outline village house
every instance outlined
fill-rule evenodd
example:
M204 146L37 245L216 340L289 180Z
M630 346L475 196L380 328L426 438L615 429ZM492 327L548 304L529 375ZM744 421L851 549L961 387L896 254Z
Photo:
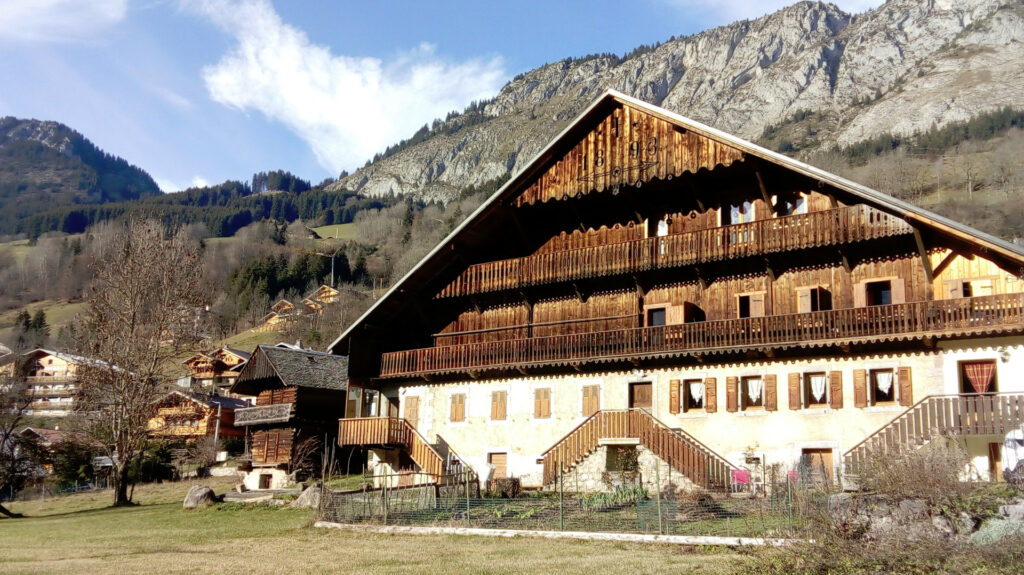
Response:
M184 362L189 370L188 388L195 391L212 392L222 395L230 389L238 375L240 369L251 355L247 352L227 347L222 347L212 351L195 355Z
M1024 251L1015 245L615 91L604 94L330 345L329 350L349 357L350 404L339 430L340 444L371 449L371 458L394 467L421 465L412 457L395 458L411 446L382 440L380 430L408 424L433 445L449 445L483 477L516 476L528 487L554 486L561 473L584 478L581 489L603 490L602 475L634 457L644 476L681 487L746 487L764 481L764 468L775 465L801 480L834 481L878 444L924 444L938 432L952 434L967 447L980 474L996 478L1002 435L1024 422L1024 283Z
M274 346L260 345L253 353L249 361L245 364L230 391L235 395L255 397L255 406L235 410L235 427L247 427L251 438L252 472L248 474L244 482L248 489L280 488L309 470L303 469L314 460L319 461L325 446L333 444L336 438L338 417L345 412L347 389L347 358L288 346Z
M250 405L247 401L236 398L191 392L174 391L161 398L155 405L156 411L146 425L152 437L168 439L195 440L205 437L224 439L236 437L244 437L244 429L234 427L235 411Z
M89 359L74 355L40 348L22 354L20 365L21 375L27 383L26 391L33 399L24 413L29 415L64 417L75 409L80 382L78 374L80 367L87 363Z

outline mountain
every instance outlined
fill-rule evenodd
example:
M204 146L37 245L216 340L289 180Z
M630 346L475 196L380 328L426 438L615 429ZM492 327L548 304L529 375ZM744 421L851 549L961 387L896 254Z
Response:
M366 195L410 194L427 199L452 200L464 186L485 183L521 167L605 89L612 88L745 138L763 142L767 133L788 135L774 146L789 151L849 146L884 134L911 135L1006 107L1024 109L1024 5L1018 0L891 0L876 9L854 16L829 3L801 2L759 19L743 21L636 50L628 56L595 55L551 63L516 77L491 101L476 103L461 114L451 114L356 172L339 179L331 188L354 190Z
M21 119L3 116L0 120L0 234L13 234L20 220L55 207L80 204L100 204L160 195L160 190L154 180L143 170L118 157L105 153L79 133L58 122Z

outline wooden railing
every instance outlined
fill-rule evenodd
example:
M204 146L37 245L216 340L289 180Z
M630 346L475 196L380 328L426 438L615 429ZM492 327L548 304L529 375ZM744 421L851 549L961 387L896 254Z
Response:
M290 403L278 403L273 404L258 406L236 409L234 413L234 426L240 426L261 424L287 422L294 414L294 404Z
M810 343L850 343L897 335L919 337L947 334L987 333L1011 329L1024 329L1024 293L853 308L794 314L711 321L663 326L483 342L391 352L382 355L381 377L404 377L558 364L582 363L595 360L628 359L667 353L701 353L720 350L806 345Z
M564 473L579 463L596 449L604 439L635 439L698 486L710 489L724 488L729 485L731 471L735 466L691 436L679 430L670 429L645 410L631 409L627 410L606 410L598 411L575 428L542 454L543 468L543 481L546 486L556 481L560 472Z
M437 297L454 297L486 292L516 289L526 286L605 276L614 274L677 267L696 263L834 245L912 233L912 229L904 220L864 205L857 205L829 210L769 219L678 234L548 253L469 266L459 277L440 292Z
M844 454L845 469L849 473L857 473L859 467L873 452L884 451L895 448L921 445L939 436L1004 435L1014 429L1019 429L1024 422L1024 392L1007 392L1003 393L943 395L934 395L923 398L894 419Z
M424 472L437 480L448 471L446 461L420 433L405 419L392 417L369 417L339 419L338 446L367 446L398 447L406 450L412 459Z

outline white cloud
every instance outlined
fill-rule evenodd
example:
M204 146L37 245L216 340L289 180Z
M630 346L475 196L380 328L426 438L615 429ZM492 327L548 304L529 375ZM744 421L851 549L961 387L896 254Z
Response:
M713 16L718 22L714 25L721 25L744 19L755 19L796 3L796 0L661 0L683 12L691 12L696 14ZM835 4L848 13L857 14L876 7L882 4L885 0L832 0Z
M209 187L209 182L200 176L196 175L197 176L193 176L191 183L191 187L197 188L202 187Z
M0 41L26 43L55 42L70 42L91 39L99 32L124 20L127 16L128 0L0 0L0 12L3 16L3 23L0 27Z
M283 22L268 0L183 0L184 7L207 18L235 39L236 45L215 64L203 69L203 78L210 96L216 101L243 111L255 110L286 126L309 144L321 165L335 173L354 167L391 144L412 135L420 126L455 109L463 109L470 101L493 97L507 78L501 58L451 62L437 56L432 45L424 44L387 62L374 58L359 58L332 54L330 48L312 43L304 32Z
M162 192L167 193L178 191L182 189L182 187L171 180L170 179L153 176L154 180Z

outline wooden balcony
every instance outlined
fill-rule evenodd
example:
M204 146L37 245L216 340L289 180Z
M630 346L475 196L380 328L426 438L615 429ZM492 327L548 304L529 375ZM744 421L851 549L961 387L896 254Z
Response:
M472 375L480 371L516 369L557 365L579 365L598 362L746 350L860 343L893 338L922 338L930 336L954 336L1024 330L1024 293L832 310L809 313L722 320L645 328L640 328L474 343L386 353L382 355L381 378L430 376L436 374L463 373Z
M238 427L247 425L251 425L287 422L294 414L293 403L280 403L237 409L234 411L234 425Z
M420 433L405 419L392 417L369 417L339 419L338 446L349 446L401 448L407 452L412 460L427 474L438 480L448 471L448 463Z
M443 298L514 289L528 286L651 270L678 267L698 263L835 245L913 233L912 228L902 219L864 205L857 205L829 210L769 219L666 236L542 254L469 266L457 279L443 289L436 297Z
M856 473L860 465L871 456L871 452L886 451L902 447L915 447L941 436L963 436L992 435L1001 437L1013 429L1019 429L1024 422L1024 392L1008 392L1004 393L964 394L929 396L922 399L846 453L843 457L847 472Z

